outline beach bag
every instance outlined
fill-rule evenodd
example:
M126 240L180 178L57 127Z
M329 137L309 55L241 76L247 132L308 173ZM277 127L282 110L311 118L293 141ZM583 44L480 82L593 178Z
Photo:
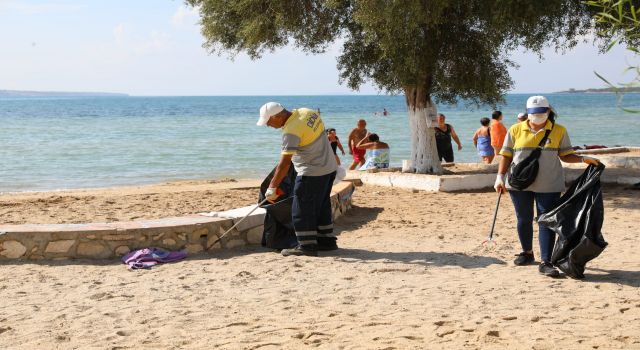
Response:
M539 164L538 160L550 133L554 129L552 124L552 128L546 131L544 136L536 148L532 153L519 163L511 165L508 171L508 182L511 187L516 190L523 190L530 186L536 179L539 169Z
M549 211L539 216L538 223L547 227L559 235L552 254L551 262L570 277L579 279L584 277L585 264L600 255L607 245L601 231L604 219L604 210L600 177L606 167L602 164L597 166L589 165L582 175L572 183L570 187Z
M286 249L295 247L297 244L297 240L293 226L292 217L293 191L297 174L293 165L290 165L289 171L279 186L283 194L279 197L277 202L262 206L266 210L262 241L262 246L274 249ZM259 202L262 202L265 198L264 194L268 188L275 171L275 167L270 174L264 179L260 187Z

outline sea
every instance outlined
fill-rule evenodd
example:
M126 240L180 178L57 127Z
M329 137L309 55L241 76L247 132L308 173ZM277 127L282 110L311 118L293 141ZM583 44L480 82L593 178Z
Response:
M360 118L367 120L369 130L378 134L391 148L391 164L397 166L410 157L410 136L406 103L403 96L377 95L343 95L339 96L131 97L48 97L0 98L0 192L42 191L146 184L180 180L239 178L264 178L278 162L281 139L279 130L255 126L259 108L264 102L277 101L289 109L300 107L319 109L327 127L336 128L340 139L346 147L348 133ZM545 95L559 114L558 123L567 127L573 145L640 146L640 114L626 112L621 109L616 95L608 93L558 93ZM471 139L481 117L490 117L494 107L468 105L462 102L456 105L438 105L438 111L446 115L448 123L452 125L462 141L463 149L454 153L456 162L479 162ZM508 126L515 123L517 113L523 111L526 100L531 94L507 94L503 105L496 107L504 113L504 123ZM640 93L625 94L623 102L625 107L640 109ZM342 159L343 164L350 162L348 153ZM387 116L382 115L383 108L389 112Z

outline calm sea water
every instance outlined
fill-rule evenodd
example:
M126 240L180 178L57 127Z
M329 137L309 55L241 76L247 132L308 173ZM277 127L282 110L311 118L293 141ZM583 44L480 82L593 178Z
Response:
M301 107L320 108L326 125L338 129L338 135L346 145L347 134L359 118L365 118L371 131L379 134L392 148L392 164L398 165L411 154L405 101L403 96L262 96L258 97L118 97L78 98L0 98L0 192L45 190L152 183L170 180L231 177L244 178L263 178L279 159L280 131L255 126L259 107L272 99L292 108ZM640 146L640 114L628 114L617 108L615 94L546 94L560 114L559 122L567 127L574 145L593 144ZM447 115L447 121L454 126L463 143L463 150L455 154L456 161L478 161L471 139L481 117L490 116L492 110L489 106L476 109L462 105L454 106L439 106L439 111ZM529 95L511 94L506 97L506 104L499 107L505 115L505 124L511 125ZM625 95L625 106L640 108L640 94ZM391 113L388 117L376 116L384 107ZM348 161L348 153L343 162Z

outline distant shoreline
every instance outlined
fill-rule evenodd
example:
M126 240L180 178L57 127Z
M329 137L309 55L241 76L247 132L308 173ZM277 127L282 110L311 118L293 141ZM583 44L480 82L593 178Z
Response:
M130 95L123 93L97 92L63 92L41 91L33 91L11 90L0 90L0 97L127 97Z
M192 95L132 95L125 93L99 92L70 92L38 91L6 90L0 90L0 98L21 98L72 97L122 97L145 98L206 98L213 97L217 98L254 97L277 98L282 97L288 98L289 97L392 97L405 98L400 94L323 94L311 95L303 94L299 95L295 94L289 95L200 95L196 94ZM504 95L521 95L525 96L529 95L542 94L546 95L553 94L575 94L573 93L601 94L616 93L612 90L602 89L587 89L585 90L573 90L550 92L509 92ZM628 90L620 90L624 93L640 93L640 89Z
M640 87L636 88L635 86L631 88L617 88L619 89L611 88L592 88L580 90L574 89L570 89L565 91L553 92L556 93L619 93L617 92L624 93L640 93Z

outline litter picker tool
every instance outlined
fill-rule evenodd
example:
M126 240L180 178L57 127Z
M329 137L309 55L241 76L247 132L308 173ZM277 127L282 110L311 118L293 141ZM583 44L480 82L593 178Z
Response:
M485 246L488 244L495 245L493 246L497 245L497 244L493 237L494 229L497 216L498 210L500 204L500 200L502 195L502 189L499 193L495 210L492 223L490 232L487 238L487 239L482 242L482 245Z
M242 218L238 221L230 228L226 231L216 240L211 244L207 246L206 250L208 250L214 245L219 242L230 232L248 217L256 210L266 203L269 200L266 198L259 203L248 213ZM279 195L283 194L284 192L279 188L275 191Z

